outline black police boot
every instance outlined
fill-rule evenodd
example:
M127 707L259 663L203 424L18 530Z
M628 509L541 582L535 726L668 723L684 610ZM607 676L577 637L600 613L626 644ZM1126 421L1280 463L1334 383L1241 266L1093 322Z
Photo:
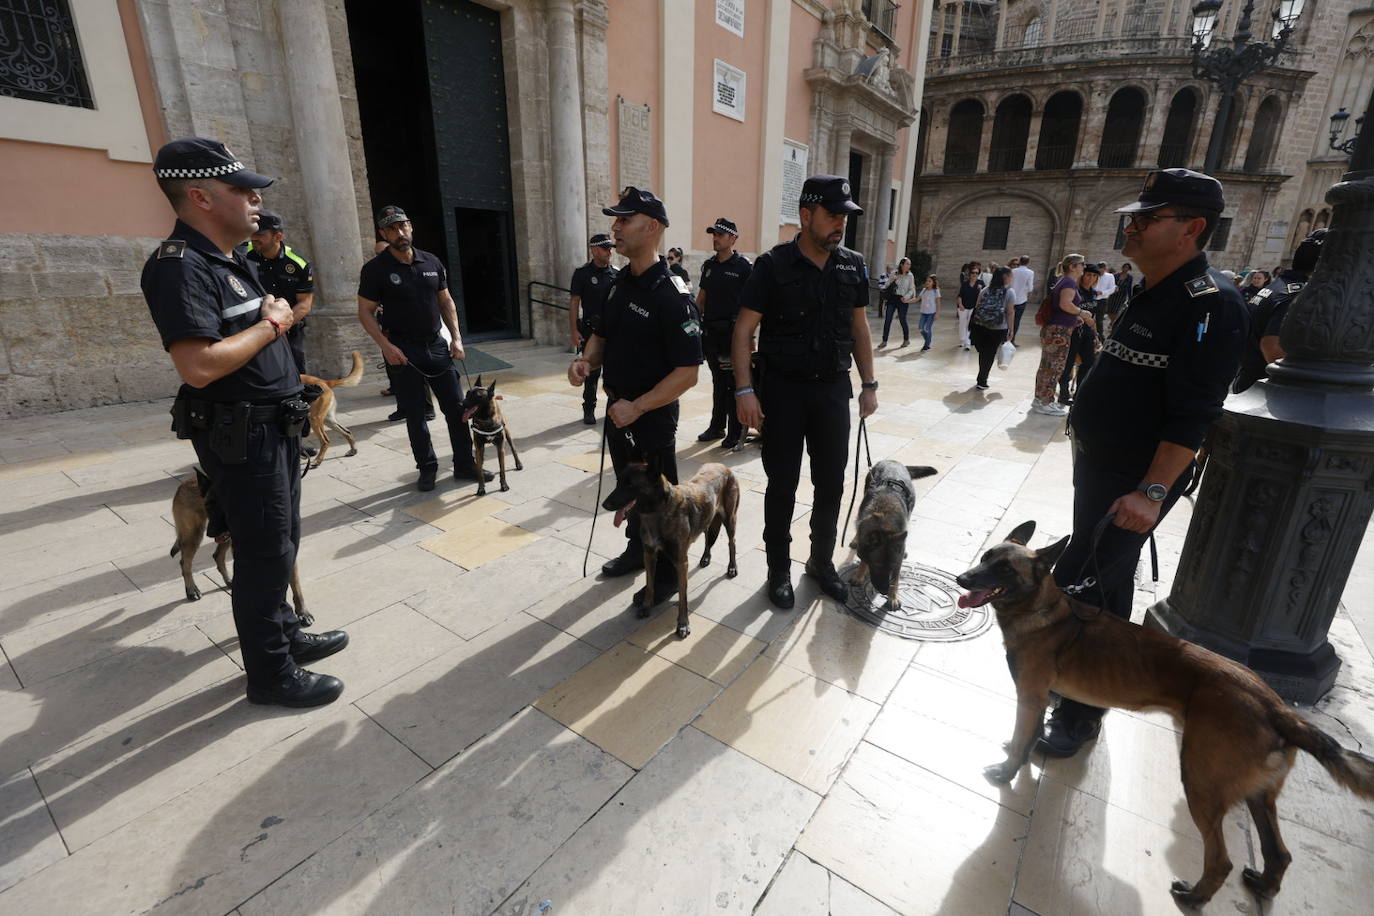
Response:
M437 473L437 469L433 468L420 469L419 477L417 483L417 490L423 492L431 491L435 488Z
M311 445L301 445L301 453L307 457L314 457L318 452L318 448Z
M406 416L404 409L399 408L387 416L387 421L394 422L404 420Z
M590 426L596 424L595 407L588 406L584 406L583 413L583 423Z
M455 467L453 474L455 480L478 480L478 473L476 465L469 466ZM481 480L484 482L491 482L494 478L494 473L484 469L481 473Z
M707 442L716 441L725 437L725 430L712 427L708 429L697 437L697 442Z
M628 549L622 554L603 564L601 571L604 576L610 578L622 576L643 569L644 565L642 551Z
M777 607L785 610L792 609L795 604L795 597L789 570L769 570L767 583L769 600Z
M842 604L846 602L849 596L849 588L840 576L831 562L813 559L807 561L805 568L805 573L815 579L822 591L833 599Z
M300 667L293 665L292 670L265 685L257 686L250 683L247 688L247 698L250 703L262 705L278 705L295 708L307 708L325 705L332 702L340 696L344 686L341 680L332 676L317 674Z
M347 646L349 641L347 633L341 630L336 630L318 634L301 631L291 642L289 651L292 657L298 664L318 660L334 654Z
M1065 758L1074 756L1083 745L1097 737L1101 726L1101 712L1085 714L1079 713L1062 714L1057 708L1050 716L1045 725L1043 734L1037 742L1035 749L1049 757Z
M653 598L651 608L660 604L677 595L678 587L676 581L660 581L653 584ZM641 616L649 616L643 606L643 599L648 589L648 585L636 592L633 598L634 605L641 610Z

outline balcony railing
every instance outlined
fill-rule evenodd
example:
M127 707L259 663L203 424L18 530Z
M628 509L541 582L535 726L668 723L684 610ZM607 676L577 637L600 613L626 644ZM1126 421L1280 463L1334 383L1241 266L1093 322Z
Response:
M895 28L896 16L899 5L891 0L863 0L862 9L865 18L879 31L889 38L895 37Z
M1074 147L1070 145L1043 145L1038 148L1035 163L1035 170L1049 170L1070 169L1073 164Z
M1114 142L1112 143L1103 143L1099 152L1098 163L1099 168L1134 168L1138 150L1138 143L1128 143Z
M978 154L956 153L950 153L945 156L942 169L944 174L972 174L976 172L978 163Z
M1176 168L1185 166L1189 150L1189 145L1185 143L1161 143L1157 164L1159 168Z
M989 152L988 171L993 172L1020 171L1024 169L1026 149L1022 146L1013 148L992 148Z
M932 77L974 71L1004 70L1055 63L1136 57L1190 59L1190 39L1180 36L1154 36L1104 38L1100 40L1078 41L1028 47L1005 47L1000 50L968 53L930 59L927 73Z

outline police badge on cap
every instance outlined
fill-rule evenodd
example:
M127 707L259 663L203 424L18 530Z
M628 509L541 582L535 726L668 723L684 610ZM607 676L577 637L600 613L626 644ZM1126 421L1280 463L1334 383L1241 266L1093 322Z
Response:
M814 175L805 180L799 200L800 204L818 204L835 215L861 214L865 212L851 198L851 191L849 183L844 177L835 175Z
M154 163L154 174L159 179L215 179L239 188L258 189L270 186L274 179L249 170L220 142L212 139L193 137L171 141L160 148Z

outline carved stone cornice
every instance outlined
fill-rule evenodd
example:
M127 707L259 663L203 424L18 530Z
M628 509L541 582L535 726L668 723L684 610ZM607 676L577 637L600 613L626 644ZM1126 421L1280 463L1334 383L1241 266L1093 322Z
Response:
M598 30L603 36L609 25L609 6L607 0L577 0L576 10L581 19L584 30L589 28Z

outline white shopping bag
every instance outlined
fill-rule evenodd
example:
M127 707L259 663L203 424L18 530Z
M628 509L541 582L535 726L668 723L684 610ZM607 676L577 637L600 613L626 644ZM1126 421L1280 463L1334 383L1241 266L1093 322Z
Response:
M998 350L998 367L1004 370L1009 367L1016 352L1016 346L1010 341L1004 341L1000 346Z

